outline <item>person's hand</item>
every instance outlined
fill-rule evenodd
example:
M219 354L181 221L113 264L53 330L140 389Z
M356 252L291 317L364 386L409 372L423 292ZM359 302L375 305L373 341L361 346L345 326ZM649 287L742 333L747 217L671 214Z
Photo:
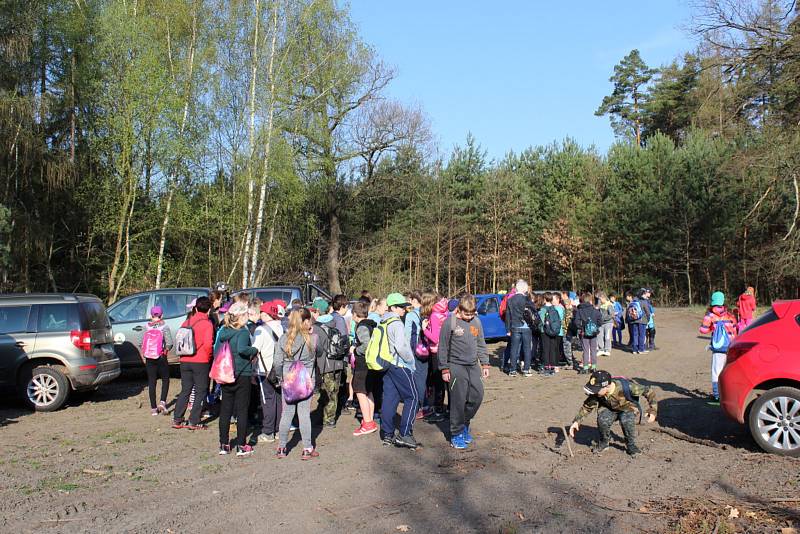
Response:
M656 415L652 413L647 413L646 415L646 419L648 423L653 423L656 419Z
M485 379L489 377L490 370L489 366L483 366L482 369L482 377Z
M574 439L575 433L579 430L580 426L581 425L577 422L573 422L569 430L569 436Z
M449 383L450 381L450 373L449 369L443 369L442 372L442 378L444 382Z
M423 329L423 330L428 328L427 327L429 323L429 319L425 318L427 319L423 319L421 325Z

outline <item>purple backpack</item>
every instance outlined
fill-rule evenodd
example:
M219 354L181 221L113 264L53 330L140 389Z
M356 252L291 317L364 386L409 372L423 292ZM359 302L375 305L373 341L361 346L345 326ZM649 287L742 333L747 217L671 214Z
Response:
M283 380L281 387L284 399L288 403L295 403L307 399L313 394L314 384L311 375L301 360L293 360L288 370L284 373ZM301 348L298 352L303 352Z

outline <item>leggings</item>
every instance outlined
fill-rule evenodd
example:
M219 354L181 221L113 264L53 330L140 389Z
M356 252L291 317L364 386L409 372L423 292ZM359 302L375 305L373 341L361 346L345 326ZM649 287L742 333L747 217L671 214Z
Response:
M597 367L598 337L596 336L591 338L581 337L581 341L583 349L583 368L586 369L590 367Z
M148 380L148 389L151 409L157 408L156 401L156 393L157 379L160 378L162 383L162 387L160 399L160 403L165 403L168 395L170 381L169 368L166 355L162 355L159 359L154 359L147 358L145 364Z
M283 398L283 411L280 419L279 438L279 447L284 448L287 446L289 429L292 421L297 413L299 423L299 427L302 439L304 449L313 450L310 414L312 396L296 403L287 403Z
M222 390L222 396L219 420L219 429L220 443L224 445L229 443L229 433L231 417L235 412L237 419L237 436L230 444L232 446L241 446L245 444L248 426L248 411L250 399L251 387L251 376L239 375L233 384L224 384L221 386Z

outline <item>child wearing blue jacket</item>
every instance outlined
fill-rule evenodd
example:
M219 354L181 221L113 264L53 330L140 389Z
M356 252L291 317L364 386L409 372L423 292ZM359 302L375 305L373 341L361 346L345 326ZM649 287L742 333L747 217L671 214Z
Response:
M609 294L609 298L613 305L614 313L613 319L612 340L612 345L622 346L623 344L622 332L625 327L624 308L620 302L618 302L617 297L614 293Z

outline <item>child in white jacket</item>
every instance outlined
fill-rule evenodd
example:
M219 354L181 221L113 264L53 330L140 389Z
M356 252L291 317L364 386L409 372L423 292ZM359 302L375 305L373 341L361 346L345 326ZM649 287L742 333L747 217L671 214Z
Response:
M277 342L284 333L280 320L285 314L285 309L275 301L262 303L259 309L261 322L256 328L251 338L252 346L258 349L259 353L254 365L255 377L259 386L262 415L262 431L258 438L259 442L271 443L275 441L279 426L282 409L281 394L274 377L274 373L270 373L273 367L275 349Z

